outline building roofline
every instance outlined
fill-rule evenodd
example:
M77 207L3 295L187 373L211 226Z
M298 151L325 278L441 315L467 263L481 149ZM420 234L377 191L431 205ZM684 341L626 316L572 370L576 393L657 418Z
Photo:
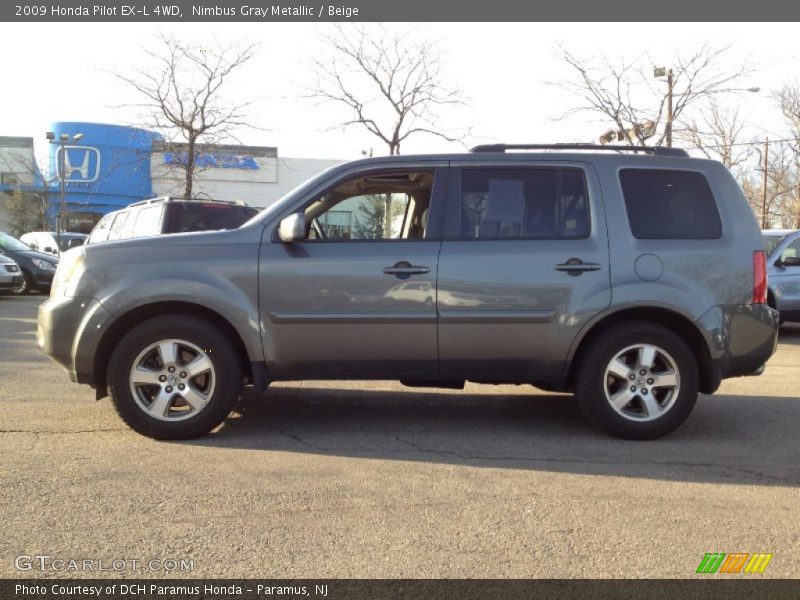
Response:
M34 138L32 137L4 136L0 136L0 147L12 147L29 148L33 148Z

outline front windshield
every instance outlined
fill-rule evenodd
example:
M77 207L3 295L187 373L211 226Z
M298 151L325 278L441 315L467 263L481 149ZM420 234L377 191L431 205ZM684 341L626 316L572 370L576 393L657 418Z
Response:
M321 182L329 178L333 172L339 169L342 165L334 165L324 170L297 187L293 189L273 203L262 210L242 225L243 227L257 221L263 221L272 213L280 209L289 198L301 195L317 186Z
M57 241L60 251L64 252L70 249L70 244L73 239L83 239L83 236L69 236L63 235Z
M2 232L0 232L0 246L3 250L12 251L21 251L30 250L29 246L9 235Z
M765 235L763 238L765 252L767 257L769 257L783 240L784 240L786 236L769 235Z

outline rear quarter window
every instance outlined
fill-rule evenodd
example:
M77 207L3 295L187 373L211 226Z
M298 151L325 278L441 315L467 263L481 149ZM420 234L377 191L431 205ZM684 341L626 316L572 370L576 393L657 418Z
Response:
M704 175L699 172L661 169L636 169L621 169L619 176L631 230L636 239L719 239L722 234L721 220L713 193Z

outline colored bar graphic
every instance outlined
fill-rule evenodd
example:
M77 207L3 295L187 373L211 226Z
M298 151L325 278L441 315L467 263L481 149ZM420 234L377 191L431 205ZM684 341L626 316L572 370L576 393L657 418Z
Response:
M759 554L753 554L745 569L745 573L763 573L773 556L773 554L761 553Z
M739 574L744 569L744 573L763 573L773 557L772 553L758 553L754 554L746 553L705 553L703 558L697 568L695 573L708 574L714 574L718 572L721 574Z

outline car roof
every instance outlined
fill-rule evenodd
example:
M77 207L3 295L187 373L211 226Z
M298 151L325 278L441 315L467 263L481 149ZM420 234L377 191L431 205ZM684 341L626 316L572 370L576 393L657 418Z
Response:
M402 167L415 163L438 162L471 163L502 162L516 163L523 162L553 161L602 163L612 166L622 163L626 165L644 168L648 167L698 168L704 165L720 165L719 161L703 158L676 155L651 154L628 152L585 150L570 149L562 150L555 148L551 150L492 152L487 151L438 154L416 154L370 157L342 163L333 167L330 172L362 167L379 166L390 168L394 165Z
M29 232L24 234L20 237L31 235L34 234L38 235L41 234L45 234L50 235L54 237L58 235L57 232L49 231L38 231L34 232ZM83 233L77 232L61 232L61 236L76 237L85 237L88 235Z
M798 232L800 230L792 229L770 229L768 230L762 230L762 235L772 237L784 237L791 234Z

